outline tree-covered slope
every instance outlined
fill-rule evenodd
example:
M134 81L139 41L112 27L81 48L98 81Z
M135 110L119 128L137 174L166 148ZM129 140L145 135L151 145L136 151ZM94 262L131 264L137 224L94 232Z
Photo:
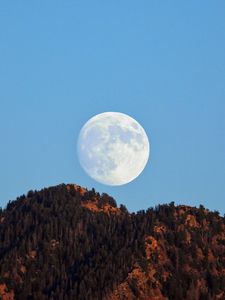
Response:
M63 185L65 184L35 192L31 191L27 194L8 204L6 209L0 212L0 299L33 299L37 300L48 299L84 299L103 299L107 300L120 299L167 299L172 300L225 299L225 220L216 212L210 212L203 207L195 208L185 206L163 205L136 213L129 213L123 205L118 208L114 199L106 194L101 195L94 190L88 191L76 185Z

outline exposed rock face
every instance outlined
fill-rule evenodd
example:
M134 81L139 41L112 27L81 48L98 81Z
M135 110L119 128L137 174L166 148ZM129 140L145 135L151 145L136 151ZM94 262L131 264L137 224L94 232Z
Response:
M5 300L12 300L16 298L14 298L14 294L13 290L9 290L5 283L1 284L0 285L0 299Z
M225 220L216 212L211 212L201 206L197 208L185 206L176 206L172 203L136 213L129 213L124 206L118 208L114 199L106 194L96 193L94 189L90 191L77 185L68 184L45 189L39 192L28 191L27 196L23 196L8 204L6 209L0 212L0 299L6 300L45 299L120 300L124 299L157 300L208 300L225 299Z

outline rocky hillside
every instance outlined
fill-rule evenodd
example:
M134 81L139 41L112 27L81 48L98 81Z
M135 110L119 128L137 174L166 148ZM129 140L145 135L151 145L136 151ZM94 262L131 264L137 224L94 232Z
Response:
M0 211L0 299L7 300L18 299L87 300L151 299L156 300L208 300L225 299L225 219L219 216L218 212L210 212L202 206L196 208L185 206L176 206L172 203L136 213L129 213L123 204L118 208L114 199L106 194L101 195L93 189L89 191L76 185L63 185L37 191L31 191L8 204L6 209Z

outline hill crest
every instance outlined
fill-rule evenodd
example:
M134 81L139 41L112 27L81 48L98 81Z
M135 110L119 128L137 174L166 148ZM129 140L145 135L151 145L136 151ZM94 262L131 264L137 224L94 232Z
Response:
M202 206L195 208L183 205L177 206L172 203L151 208L134 213L129 213L124 205L117 207L116 201L106 193L101 195L94 190L89 190L73 184L63 184L58 186L44 189L40 191L30 191L7 205L6 209L0 212L0 295L3 300L24 299L103 299L107 300L132 299L173 300L199 300L225 299L225 220L216 212L211 212Z

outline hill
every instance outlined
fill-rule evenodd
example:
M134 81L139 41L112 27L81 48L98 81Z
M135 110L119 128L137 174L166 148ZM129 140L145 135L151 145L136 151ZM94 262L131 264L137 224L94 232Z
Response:
M124 205L118 207L114 199L106 194L101 195L93 189L89 191L76 185L62 185L44 189L40 191L31 191L9 203L5 209L0 211L0 299L7 300L19 299L24 300L29 299L40 300L44 299L65 300L93 300L97 299L112 300L126 299L179 300L204 300L225 299L225 218L220 217L218 212L210 212L202 206L198 208L183 206L176 206L172 203L159 206L135 213L129 213Z

